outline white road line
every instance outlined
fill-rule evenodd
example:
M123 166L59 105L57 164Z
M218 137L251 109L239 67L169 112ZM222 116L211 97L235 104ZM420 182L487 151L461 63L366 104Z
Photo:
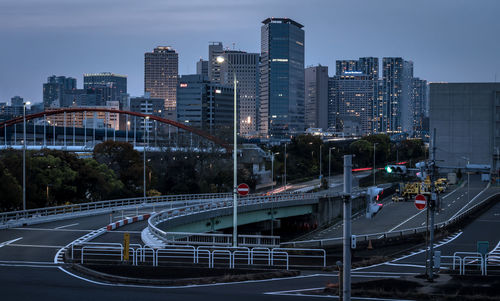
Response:
M399 264L388 262L390 263L385 263L386 265L395 266L413 267L421 268L425 268L426 267L421 265L405 264Z
M76 232L91 232L95 230L91 230L73 229L61 229L43 228L11 228L12 230L16 230L35 231L57 231Z
M0 266L9 267L22 267L39 268L58 268L58 266L54 265L38 265L20 264L6 264L0 263Z
M27 247L44 248L61 248L64 246L58 246L44 245L40 245L22 244L10 244L7 246L12 247Z
M54 263L52 262L46 262L28 261L7 261L1 260L0 263L3 264L28 264L37 265L35 264L42 265L54 265Z
M411 254L403 256L394 260L387 262L394 262L405 259L412 256L420 254L426 251L427 250L424 249L420 250ZM455 235L455 236L448 240L442 243L435 245L434 248L437 248L449 243L453 241L463 234L463 232L460 232Z
M62 229L67 227L76 226L74 225L79 225L79 223L75 223L73 224L66 225L57 227L53 228L55 229Z
M464 206L458 211L449 219L447 220L450 220L457 216L459 214L465 209L467 208L467 206L477 198L485 191L490 187L490 183L488 183L488 185L480 192L473 198Z
M17 241L22 239L22 237L21 237L11 240L1 243L0 244L0 248L10 244Z
M284 292L268 292L263 294L272 295L287 296L304 297L315 298L313 297L320 298L326 298L339 299L339 297L334 295L320 295L302 294L298 293L298 292L303 291L315 290L316 289L306 289L302 290L298 290L297 289L297 293L282 291ZM377 298L363 297L359 297L351 296L351 300L363 300L384 301L412 301L414 300L402 299L395 299ZM316 290L319 289L325 289L323 288L317 288Z

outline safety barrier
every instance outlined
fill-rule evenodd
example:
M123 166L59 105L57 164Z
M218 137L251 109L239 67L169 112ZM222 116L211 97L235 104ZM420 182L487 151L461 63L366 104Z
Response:
M207 264L210 269L220 265L234 268L237 266L250 266L254 265L265 266L283 267L287 269L291 266L297 267L304 266L311 267L311 265L299 261L292 264L289 262L293 258L321 258L322 263L322 267L326 266L326 251L319 249L289 249L277 248L273 249L265 248L261 248L210 246L201 246L173 245L166 248L155 249L148 246L142 246L138 244L131 244L129 247L129 259L133 265L146 264L157 266L161 264L174 263ZM123 245L119 243L84 243L71 246L71 260L83 264L87 262L100 261L124 261L125 258ZM309 253L320 253L315 255Z
M356 235L357 242L364 241L383 239L402 237L419 233L423 233L427 231L429 227L423 226L419 227L392 231L366 234ZM335 238L331 238L297 241L284 242L280 245L294 247L298 246L307 247L313 247L315 246L322 247L330 245L343 244L343 237L337 237ZM436 223L434 227L435 230L446 228L458 222L468 215L479 206L488 200L498 195L497 193L475 204L466 210L443 222ZM486 190L489 186L489 183L486 188ZM480 195L479 193L476 197Z

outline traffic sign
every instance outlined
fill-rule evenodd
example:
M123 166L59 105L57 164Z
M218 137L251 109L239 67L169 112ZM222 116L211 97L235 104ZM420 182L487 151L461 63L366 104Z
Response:
M240 184L239 184L237 188L237 192L241 195L244 196L248 194L250 190L248 185L244 183Z
M418 210L421 210L425 208L427 204L427 201L424 195L420 194L418 194L415 198L415 205Z

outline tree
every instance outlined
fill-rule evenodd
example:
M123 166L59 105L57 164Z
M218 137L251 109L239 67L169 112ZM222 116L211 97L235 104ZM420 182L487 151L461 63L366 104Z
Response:
M373 145L369 142L367 140L361 139L359 140L354 142L350 144L350 151L355 155L354 159L357 164L357 166L362 166L362 167L370 165L371 159L370 161L371 157L370 155L373 151Z
M22 209L22 188L19 184L16 179L2 163L1 161L0 164L0 211L11 211L18 210Z

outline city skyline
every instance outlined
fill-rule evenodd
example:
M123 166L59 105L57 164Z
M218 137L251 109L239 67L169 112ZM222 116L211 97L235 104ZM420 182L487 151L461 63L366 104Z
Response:
M500 22L493 16L500 6L495 0L467 3L463 1L425 1L417 3L399 3L395 1L380 1L376 5L366 1L340 1L333 3L316 2L311 5L283 5L285 1L274 1L264 6L262 1L251 4L241 4L219 0L209 6L200 0L176 4L150 1L140 5L131 3L116 8L113 1L102 2L103 7L112 7L119 12L109 16L91 9L93 1L68 3L54 0L43 3L43 7L33 1L21 4L7 0L1 4L0 38L3 42L1 47L3 55L0 59L0 101L6 101L16 95L37 103L42 100L42 83L51 75L62 75L77 78L80 88L84 74L105 71L128 75L130 95L143 95L143 53L159 45L170 45L179 52L179 75L196 73L196 62L201 58L206 59L207 44L211 41L221 41L229 47L250 52L260 52L260 22L269 16L288 17L302 23L306 33L305 66L320 65L329 66L332 77L336 60L367 56L382 57L399 56L416 63L415 75L431 82L441 81L454 82L475 81L494 82L496 73L500 79L500 61L496 55L500 50L500 42L490 38L500 29ZM66 13L70 5L74 13ZM161 18L168 19L153 26ZM25 64L16 64L21 58ZM386 13L392 18L383 18ZM15 23L11 16L16 16Z

